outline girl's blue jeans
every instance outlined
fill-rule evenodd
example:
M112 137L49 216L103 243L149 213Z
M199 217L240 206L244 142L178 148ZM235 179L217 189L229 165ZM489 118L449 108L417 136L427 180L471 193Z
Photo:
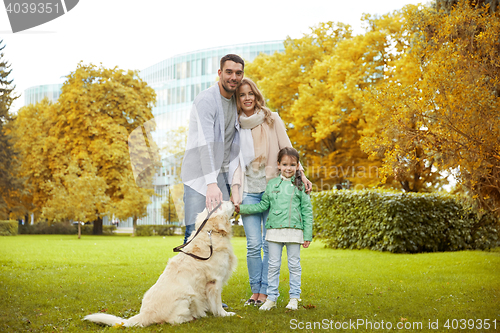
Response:
M265 239L266 232L265 223L269 212L268 210L262 213L250 215L242 215L242 219L247 241L247 265L251 289L252 293L259 293L267 295L268 283L268 243ZM259 193L244 193L242 203L245 204L254 204L259 203L264 192Z
M289 294L290 298L300 298L301 290L301 276L300 253L300 248L301 244L295 243L281 243L268 241L269 251L269 265L268 284L269 282L268 291L268 299L276 302L279 296L279 279L283 246L286 245L288 261L290 287Z

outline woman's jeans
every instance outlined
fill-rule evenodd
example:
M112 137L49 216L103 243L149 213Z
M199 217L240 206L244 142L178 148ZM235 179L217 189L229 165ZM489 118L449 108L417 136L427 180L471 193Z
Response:
M269 249L269 273L268 278L269 282L268 291L268 299L276 302L279 296L279 290L278 292L282 250L285 245L287 249L290 287L289 294L290 298L300 298L301 288L301 276L300 253L300 248L301 244L295 243L281 243L269 241L268 243Z
M266 230L265 225L269 211L264 211L266 212L250 215L242 215L243 224L247 242L247 264L250 284L252 293L256 293L267 294L268 282L267 283L268 271L268 243L265 239ZM244 193L243 196L242 204L254 204L259 203L264 192L259 193Z

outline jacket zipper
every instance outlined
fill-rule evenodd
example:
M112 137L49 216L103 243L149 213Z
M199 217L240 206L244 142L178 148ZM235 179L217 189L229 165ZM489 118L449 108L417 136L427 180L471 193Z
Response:
M292 211L291 213L292 207L292 202L295 191L295 185L293 191L293 192L290 198L289 213L289 228L291 228L291 217Z

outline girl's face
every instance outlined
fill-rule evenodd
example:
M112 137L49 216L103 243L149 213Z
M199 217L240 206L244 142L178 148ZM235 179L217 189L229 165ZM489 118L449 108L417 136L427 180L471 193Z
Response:
M281 162L278 162L278 167L280 170L282 175L287 178L291 178L296 172L299 168L298 162L297 161L295 157L286 155L282 157Z
M240 85L239 92L239 96L238 96L240 103L242 111L248 116L252 115L254 111L255 107L255 97L254 93L251 88L249 84L245 84L241 86Z

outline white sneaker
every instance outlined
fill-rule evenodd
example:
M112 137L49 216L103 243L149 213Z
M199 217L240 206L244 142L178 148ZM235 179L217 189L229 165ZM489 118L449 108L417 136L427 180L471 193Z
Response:
M266 311L276 307L276 302L271 300L267 299L263 305L258 309Z
M292 310L296 310L298 309L298 305L299 299L297 298L291 298L287 306L285 307L288 309Z

